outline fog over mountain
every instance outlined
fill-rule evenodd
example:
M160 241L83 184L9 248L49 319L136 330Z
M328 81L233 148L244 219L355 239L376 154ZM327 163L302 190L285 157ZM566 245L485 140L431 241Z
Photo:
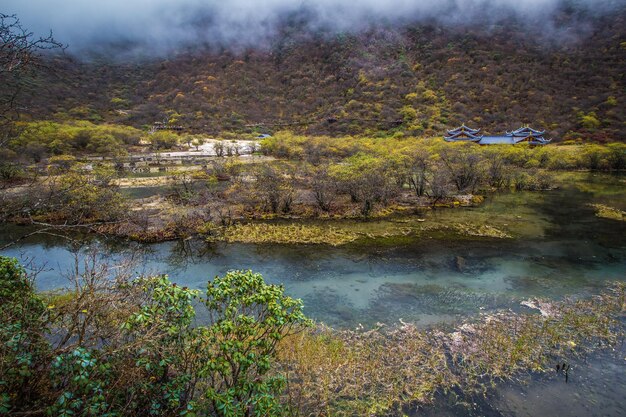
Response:
M535 30L554 37L554 32L559 30L553 20L557 12L575 7L582 16L608 13L625 5L626 0L360 0L178 0L114 0L91 2L80 0L4 0L1 12L9 14L18 14L24 25L40 35L52 30L56 38L70 45L70 51L77 52L112 44L150 54L159 54L198 44L237 48L252 46L263 47L276 35L281 23L289 22L308 30L317 30L330 34L362 30L373 25L393 25L417 22L435 22L452 25L488 25L513 19L518 24L527 24ZM584 33L584 22L581 21L577 36Z

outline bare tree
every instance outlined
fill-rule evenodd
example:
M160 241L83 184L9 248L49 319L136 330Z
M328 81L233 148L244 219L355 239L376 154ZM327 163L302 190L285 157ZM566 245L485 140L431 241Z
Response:
M420 197L426 193L427 178L431 165L431 155L425 149L419 148L410 154L405 163L405 168L407 171L408 182L410 187L415 191L417 196Z
M273 213L278 213L281 209L285 214L291 210L293 202L295 190L292 184L293 178L293 173L291 167L287 165L283 166L288 175L283 175L282 171L272 166L267 165L259 168L255 175L256 179L255 186L256 191L262 199L266 210L270 210Z
M474 192L483 175L482 160L480 156L472 151L468 146L461 147L447 148L440 152L441 161L448 172L450 178L459 192L468 191L472 193Z
M218 141L213 143L213 149L217 157L223 157L224 155L225 148L223 143L220 141Z
M232 147L232 151L233 151L235 156L240 156L241 147L239 143L235 142L236 143L233 143L231 147Z
M427 196L431 198L433 206L450 195L450 186L449 182L448 175L441 166L435 165L432 170L432 174L430 179L428 182L430 190L424 194L428 195Z
M487 165L486 172L487 180L490 186L498 189L506 187L509 185L509 172L507 164L502 156L494 153L486 160Z
M42 58L42 53L47 50L65 49L65 45L57 41L51 33L47 36L36 37L32 32L23 27L17 16L0 13L0 86L0 130L7 132L6 126L10 124L19 115L21 108L19 102L20 95L24 88L28 79L38 71L47 68ZM0 137L0 146L6 142L6 137Z
M333 200L336 198L337 186L335 179L329 174L329 168L327 164L325 164L313 169L310 176L311 180L311 185L315 198L317 204L320 209L324 211L331 211Z

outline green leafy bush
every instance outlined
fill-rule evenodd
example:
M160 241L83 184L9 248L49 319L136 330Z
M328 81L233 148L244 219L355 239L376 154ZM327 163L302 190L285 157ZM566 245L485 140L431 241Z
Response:
M302 302L284 295L284 287L265 284L261 275L247 271L232 271L222 278L217 278L208 284L205 303L210 313L211 325L200 330L208 348L208 360L202 372L214 383L208 387L205 394L213 407L212 411L221 416L280 415L282 408L278 398L285 384L283 377L270 374L278 343L301 326L310 323L302 312Z
M246 271L233 271L209 283L204 297L200 291L178 286L164 276L111 280L106 269L90 266L73 283L74 292L48 296L48 304L36 293L24 270L15 259L0 257L0 413L44 413L56 416L115 416L130 415L175 416L215 415L229 417L258 415L277 416L284 412L280 397L285 387L283 376L272 372L277 346L283 340L311 322L302 314L302 302L284 295L283 287L266 284L261 275ZM208 324L197 326L195 306L201 302L210 316Z
M49 356L49 347L46 337L47 309L42 299L35 292L33 284L24 270L15 259L0 256L0 414L38 401L41 389L46 385L41 373Z

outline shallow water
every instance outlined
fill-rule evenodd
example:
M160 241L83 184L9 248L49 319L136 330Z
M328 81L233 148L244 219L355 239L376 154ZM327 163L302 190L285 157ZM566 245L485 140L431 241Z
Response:
M626 415L626 405L624 401L626 394L626 379L623 374L626 369L626 346L623 344L614 351L597 353L588 358L582 358L570 364L567 380L563 373L559 373L555 370L539 375L530 376L520 382L506 382L491 390L486 395L473 398L456 397L452 394L439 396L434 405L418 410L409 410L409 415L428 417L545 417L553 416L566 417L616 417Z

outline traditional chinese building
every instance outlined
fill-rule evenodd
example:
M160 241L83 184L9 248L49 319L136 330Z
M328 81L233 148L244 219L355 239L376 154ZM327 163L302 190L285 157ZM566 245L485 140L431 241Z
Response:
M514 145L520 143L527 143L531 145L544 145L550 143L551 140L544 138L545 130L541 131L533 129L527 126L518 129L511 132L507 132L503 135L497 135L491 136L479 135L480 129L471 129L463 124L461 127L447 131L448 135L443 138L449 142L473 142L481 145L504 144Z
M528 126L524 126L512 132L507 132L507 136L515 137L516 143L525 142L535 145L544 145L552 141L544 138L545 130L540 131L533 129Z
M470 128L463 124L463 125L455 129L447 131L448 135L443 137L445 140L451 142L463 141L476 142L480 141L483 137L483 135L479 135L480 129L474 129Z

